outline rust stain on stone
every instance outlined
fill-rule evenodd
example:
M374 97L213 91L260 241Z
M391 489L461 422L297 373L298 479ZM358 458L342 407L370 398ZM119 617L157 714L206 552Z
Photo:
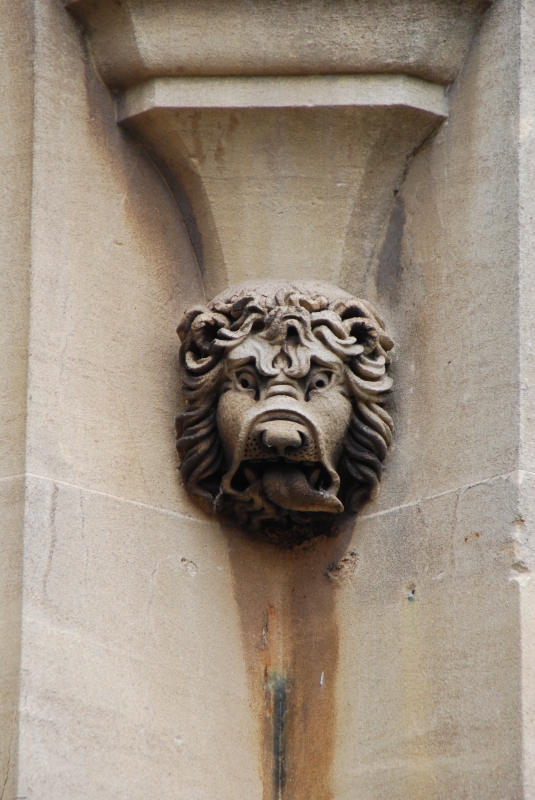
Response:
M226 529L228 539L235 594L239 609L252 704L258 719L259 762L263 779L263 800L333 800L331 776L335 739L335 699L338 653L338 629L336 621L336 604L337 582L330 579L328 572L346 553L353 526L348 523L336 538L319 537L292 549L279 549L270 544L252 540L236 529Z

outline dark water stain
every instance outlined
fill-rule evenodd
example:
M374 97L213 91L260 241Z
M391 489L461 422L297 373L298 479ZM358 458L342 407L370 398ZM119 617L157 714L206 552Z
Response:
M385 238L379 256L376 278L376 285L379 295L393 302L399 298L400 281L403 268L402 263L402 241L406 218L404 202L402 197L398 194L392 209Z
M289 689L288 682L285 676L276 673L268 676L266 684L267 700L267 706L270 711L272 729L273 775L273 794L276 799L282 798L286 782L286 738L287 702Z
M258 721L258 752L263 781L263 800L333 800L331 777L335 741L336 681L338 658L338 629L336 621L337 582L330 579L327 571L345 555L352 532L353 523L349 520L336 538L319 537L292 549L279 549L268 543L252 540L237 529L226 528L236 600L238 604L251 699Z

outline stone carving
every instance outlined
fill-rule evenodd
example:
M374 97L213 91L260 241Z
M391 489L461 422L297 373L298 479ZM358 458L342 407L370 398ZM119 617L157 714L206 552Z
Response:
M297 543L315 535L336 533L332 523L341 512L354 512L376 491L392 434L392 419L381 405L393 382L386 373L393 344L379 315L370 304L326 283L301 281L243 284L223 292L207 305L190 308L178 327L182 384L186 399L186 410L177 417L177 447L181 460L181 472L187 488L208 509L231 516L249 533L279 543Z

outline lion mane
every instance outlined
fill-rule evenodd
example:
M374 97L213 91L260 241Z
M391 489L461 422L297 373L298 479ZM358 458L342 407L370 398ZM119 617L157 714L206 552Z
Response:
M223 450L217 426L217 409L221 386L225 379L225 354L248 336L276 324L278 308L292 309L309 319L312 333L342 359L352 407L349 427L337 468L341 481L338 496L347 511L355 512L375 493L383 471L383 463L392 439L393 422L383 405L393 382L387 373L393 341L386 332L384 322L369 302L354 297L328 284L307 282L244 285L220 294L206 306L195 306L186 312L177 330L181 342L180 357L181 378L186 407L176 418L177 448L181 461L180 469L185 485L207 511L223 510L237 515L243 527L258 530L259 522L221 497L221 480L226 470ZM286 510L280 509L278 524L302 528L300 540L317 534L309 517L326 517L319 514L289 518ZM356 342L364 347L362 354L344 359L344 346ZM323 523L321 533L328 532ZM262 521L265 529L265 512Z

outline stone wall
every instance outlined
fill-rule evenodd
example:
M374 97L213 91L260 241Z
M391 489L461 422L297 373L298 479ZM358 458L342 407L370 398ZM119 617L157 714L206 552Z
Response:
M391 412L397 427L380 493L339 536L283 552L221 525L191 501L178 477L173 422L183 403L179 390L177 324L185 308L206 299L207 274L223 288L236 268L228 253L240 251L240 277L268 278L254 253L270 251L266 238L217 251L222 238L205 244L223 263L201 264L169 162L160 162L137 130L116 125L116 93L129 83L102 60L106 44L89 18L52 0L3 5L0 28L4 113L0 122L2 287L5 293L1 351L5 426L2 432L0 613L0 798L38 800L97 797L136 800L155 794L179 800L354 800L513 800L535 798L532 547L532 286L533 10L520 0L498 0L480 16L478 3L433 2L448 23L454 58L422 69L428 51L398 48L392 71L447 85L448 119L430 126L413 153L409 148L364 237L349 215L332 280L379 307L395 340ZM263 671L278 658L290 672L285 788L273 789L273 731ZM174 38L155 24L139 68L130 37L120 43L135 80L172 74ZM214 10L203 4L130 1L117 9L144 17L169 6L196 30ZM239 69L210 30L211 75L255 74L244 56ZM384 73L384 58L365 36L345 72ZM292 70L268 37L265 75L285 75ZM408 18L399 1L389 37L413 31L421 15ZM354 203L367 203L384 161L380 151L368 165L368 193L354 194ZM228 2L221 28L245 17L245 4ZM123 22L105 17L113 3L93 3L116 38ZM379 23L389 4L367 2L358 7ZM325 75L341 67L318 43ZM314 37L319 4L303 2ZM218 203L237 189L216 185ZM295 41L303 72L312 70ZM250 179L256 162L244 158Z
M0 319L0 403L3 423L0 430L0 544L2 556L0 562L0 736L0 794L7 798L16 795L17 712L19 689L25 453L25 427L28 357L29 271L31 258L32 120L33 93L31 59L33 32L31 4L3 2L1 6L0 45L1 59L0 82L3 111L0 120L0 161L2 176L0 191L2 210L0 217L0 295L2 299L2 312Z

